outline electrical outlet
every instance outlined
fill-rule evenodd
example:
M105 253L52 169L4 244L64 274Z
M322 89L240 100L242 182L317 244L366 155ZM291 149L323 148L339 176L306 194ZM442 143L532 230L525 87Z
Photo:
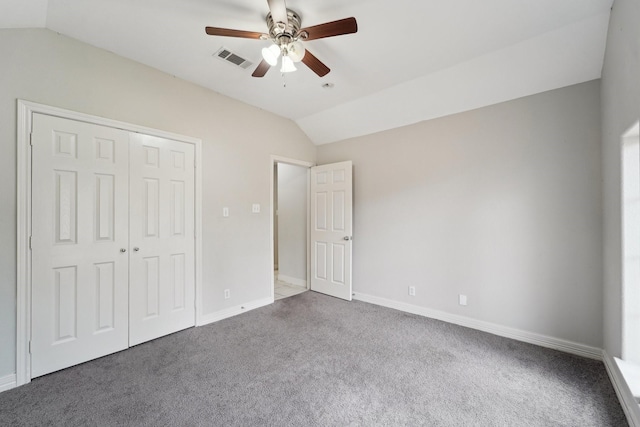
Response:
M252 213L260 213L261 208L260 204L253 204L252 207Z
M229 289L225 289L224 292L224 299L229 299L230 297L230 291Z
M467 304L467 296L462 294L459 294L459 305L464 306L468 305Z
M408 293L410 296L414 296L416 295L416 291L415 286L409 286L408 289Z

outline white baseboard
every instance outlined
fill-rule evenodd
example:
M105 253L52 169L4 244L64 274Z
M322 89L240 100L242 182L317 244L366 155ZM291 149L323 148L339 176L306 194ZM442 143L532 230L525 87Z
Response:
M280 281L297 286L303 287L306 288L307 286L307 281L305 280L279 274L278 275L277 279Z
M201 326L222 320L231 317L247 312L251 310L271 304L274 302L273 298L269 297L244 304L228 308L217 312L204 315L199 319L197 326Z
M628 422L631 427L640 427L640 407L636 401L619 368L613 357L612 357L603 349L603 361L607 372L622 408L626 416Z
M494 334L500 336L549 348L597 360L602 360L602 350L598 348L566 340L525 331L467 317L448 313L436 310L361 293L354 293L354 299L390 308L447 322Z
M15 388L17 385L16 375L15 374L11 374L0 378L0 392L1 392Z

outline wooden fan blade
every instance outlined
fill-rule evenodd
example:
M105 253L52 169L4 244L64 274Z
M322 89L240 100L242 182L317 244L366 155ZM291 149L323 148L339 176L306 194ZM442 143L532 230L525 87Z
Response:
M308 37L304 40L312 40L329 37L353 33L356 33L358 28L356 19L353 17L343 19L301 29L300 34L304 31L308 33Z
M254 71L252 74L253 77L263 77L271 67L265 60L262 60L258 66Z
M254 39L260 39L263 35L263 33L246 31L230 29L221 28L213 27L206 27L205 30L208 35L217 36L234 37Z
M274 22L281 22L287 24L288 22L287 10L285 0L267 0L270 12Z
M329 68L317 58L308 51L307 49L304 56L301 61L320 77L324 76L330 72Z

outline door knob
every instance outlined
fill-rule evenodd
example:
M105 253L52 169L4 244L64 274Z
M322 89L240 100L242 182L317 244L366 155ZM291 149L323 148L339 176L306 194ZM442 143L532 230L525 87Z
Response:
M121 253L125 253L126 251L126 249L125 248L121 248L120 251Z
M348 241L352 240L352 237L350 236L345 236L343 239L343 240Z
M135 247L132 249L136 252L140 251L139 250L139 247Z

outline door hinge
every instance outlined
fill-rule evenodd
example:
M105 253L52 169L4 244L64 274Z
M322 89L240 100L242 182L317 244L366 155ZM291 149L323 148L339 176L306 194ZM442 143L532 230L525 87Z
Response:
M33 137L32 139L33 133L31 133L33 132L29 133L29 145L32 146L33 146Z
M29 243L29 249L32 250L32 236L29 236L29 240L28 245Z
M31 341L29 341L28 344L28 350L29 354L32 354L32 348Z

